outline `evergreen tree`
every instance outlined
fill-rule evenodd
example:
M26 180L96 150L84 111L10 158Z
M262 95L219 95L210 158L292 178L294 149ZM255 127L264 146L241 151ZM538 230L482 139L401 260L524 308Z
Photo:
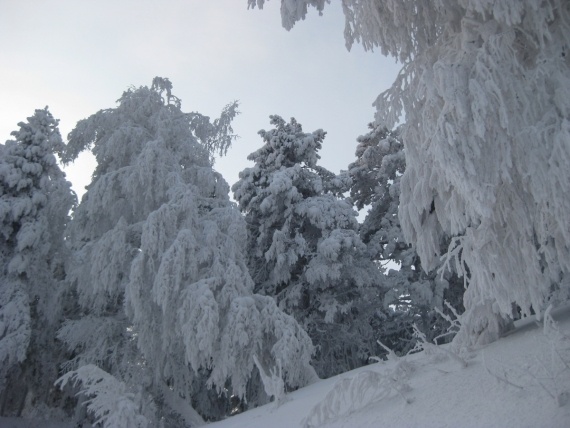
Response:
M314 364L318 374L325 377L363 365L375 351L375 339L372 325L376 316L375 309L381 305L377 283L379 272L366 256L365 247L358 237L356 215L349 202L342 197L350 182L347 176L337 176L317 165L318 153L326 134L321 130L304 134L301 125L293 119L288 123L278 116L271 116L272 131L259 131L265 145L248 157L256 165L241 172L240 179L232 188L240 208L245 214L248 230L247 247L248 265L258 293L274 297L282 308L304 326L317 348Z
M63 326L59 336L76 355L68 365L73 371L60 380L63 385L74 382L82 384L85 396L100 398L89 403L91 413L105 415L107 425L123 416L114 413L128 412L132 424L155 426L160 418L172 426L200 424L202 418L215 419L229 413L229 398L225 393L243 397L254 370L254 354L267 368L282 363L284 382L293 389L310 381L311 369L309 364L312 348L309 338L293 319L279 311L271 299L253 294L253 284L242 256L246 233L244 221L228 196L229 186L212 167L213 151L225 151L232 138L230 123L236 112L236 104L229 105L214 123L197 113L183 113L167 79L155 78L151 88L142 87L125 91L116 108L101 111L79 123L69 136L68 159L72 159L84 149L92 146L98 165L69 229L70 242L77 254L70 273L78 298L78 315ZM113 399L101 400L108 390L97 391L98 384L101 388L127 390L133 399L119 408ZM249 389L264 390L259 382Z
M468 344L481 344L496 339L512 314L512 304L516 302L525 316L534 311L539 316L550 303L559 303L570 298L570 167L570 126L568 120L570 109L570 3L565 0L498 2L482 0L461 1L445 0L437 2L386 0L344 0L343 7L346 19L345 36L347 47L358 41L367 49L379 48L383 54L392 55L404 65L394 84L376 100L377 122L391 128L405 115L406 121L402 136L406 147L406 171L401 181L400 219L405 238L414 244L426 271L435 268L441 259L440 243L443 236L453 237L447 252L448 262L455 261L458 272L465 275L469 286L465 294L466 314L458 341ZM282 0L283 21L288 29L305 16L308 4L323 9L325 0ZM248 5L261 7L265 0L248 0Z
M381 126L370 124L370 132L358 138L356 153L357 160L349 166L348 173L352 181L350 192L352 200L358 210L368 209L367 215L360 227L360 236L367 246L369 257L387 269L384 288L386 293L383 298L385 319L378 327L382 342L398 353L405 353L414 347L413 325L414 323L429 341L447 333L448 323L435 311L450 312L444 303L445 299L458 310L462 310L463 281L448 271L444 272L444 278L435 269L428 273L423 270L417 253L404 239L398 217L400 194L400 180L405 171L404 145L400 136L400 130L391 131ZM439 343L449 341L452 337L444 336ZM450 240L443 240L441 245L446 246ZM397 268L391 269L393 264L398 264Z
M12 132L15 140L10 140L0 147L0 415L11 415L46 416L46 406L58 406L57 397L53 393L53 384L57 377L62 351L55 341L55 335L63 313L64 303L63 294L64 264L68 253L64 243L64 229L68 219L69 212L75 203L75 198L64 174L57 165L55 154L61 152L64 146L58 129L58 124L47 108L36 111L27 121L19 123L19 130ZM41 414L33 415L34 408Z

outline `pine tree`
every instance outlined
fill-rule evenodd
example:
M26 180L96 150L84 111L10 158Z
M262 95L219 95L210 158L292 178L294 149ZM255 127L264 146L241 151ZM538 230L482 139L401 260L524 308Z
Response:
M255 371L253 355L269 368L281 360L286 385L293 388L306 384L311 374L309 363L312 347L308 337L292 318L279 311L271 299L253 294L253 284L242 256L246 232L244 221L228 196L229 186L212 167L214 151L224 151L232 139L230 122L237 112L235 104L229 105L214 123L197 113L182 113L179 99L171 94L172 85L167 79L155 78L152 87L131 88L124 93L116 108L101 111L79 123L69 136L68 159L72 159L84 149L92 146L98 165L69 230L70 241L77 254L70 276L78 295L78 315L64 325L58 336L77 354L67 367L73 370L60 383L80 382L86 396L97 396L97 385L129 391L135 404L125 403L124 409L141 408L140 414L132 414L133 423L153 426L163 417L167 425L198 424L202 418L215 419L229 413L229 394L243 397ZM107 420L116 420L112 413L121 410L111 401L99 401L98 407L88 407L93 414L104 414ZM259 382L249 389L264 390Z
M293 119L288 123L278 116L270 116L274 129L259 132L265 145L247 157L256 165L241 172L240 179L232 188L240 209L244 212L248 228L247 248L248 264L257 292L275 298L281 308L296 318L306 329L318 349L314 364L320 376L328 376L363 365L374 352L375 340L372 325L376 316L375 309L380 305L377 280L380 276L379 272L366 256L364 246L358 237L356 215L350 203L342 197L350 182L346 176L337 176L316 164L325 134L321 129L312 133L304 133L300 124Z
M386 293L383 298L385 319L378 326L381 341L397 353L405 353L414 347L413 323L431 341L447 332L448 324L436 311L450 312L443 301L447 301L458 310L462 311L463 281L449 271L443 272L444 278L435 269L428 273L424 271L417 253L404 239L398 217L398 210L400 202L400 180L405 171L404 145L398 129L391 131L381 126L370 124L370 132L358 138L356 153L357 160L349 165L348 173L352 181L350 192L351 197L358 210L368 209L367 215L360 227L360 235L368 250L369 257L387 269L384 288ZM441 338L440 343L449 341L452 337L446 336ZM441 245L445 246L450 242L444 240Z
M539 316L549 304L567 300L570 296L570 170L570 126L568 120L570 108L570 3L564 0L502 2L441 0L437 3L366 0L347 0L342 2L346 19L345 36L347 47L358 41L367 49L379 48L382 53L396 58L404 65L394 84L376 100L377 122L390 128L405 114L406 122L402 135L406 149L406 171L401 181L400 219L405 238L414 244L425 269L436 268L441 255L439 244L443 236L453 236L446 256L467 279L469 285L465 295L466 313L459 341L469 344L485 343L498 338L515 302L525 316L534 311ZM325 1L303 0L292 2L282 0L282 14L288 28L304 16L308 5L323 7ZM248 0L250 6L263 6L264 0Z
M53 393L53 384L58 376L59 359L63 358L62 351L55 341L55 334L62 316L64 307L63 284L67 251L64 242L64 229L75 201L70 185L57 164L55 154L61 152L64 146L58 128L58 124L47 108L36 111L27 121L18 124L19 130L12 132L13 139L0 146L0 402L0 415L30 415L34 407L44 414L34 416L46 416L46 406L58 406L57 398Z

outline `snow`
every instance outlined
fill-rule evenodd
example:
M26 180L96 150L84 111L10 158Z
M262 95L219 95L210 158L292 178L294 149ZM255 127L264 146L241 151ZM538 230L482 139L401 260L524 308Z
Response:
M465 369L456 361L441 354L428 355L424 352L407 356L396 361L379 362L311 385L290 394L279 407L272 403L213 424L210 428L287 428L309 426L344 427L356 428L384 425L394 427L553 427L570 427L570 403L561 406L548 394L556 389L570 392L570 371L560 363L561 371L552 373L553 377L539 375L544 366L552 370L548 340L534 318L526 318L517 322L512 333L496 342L468 353L465 357L468 364ZM400 388L401 394L393 390L383 394L386 384L381 383L388 373L395 373L396 366L406 362L407 380L400 381L400 386L407 384L409 388ZM567 364L570 356L570 306L554 313L554 318L567 338L562 355ZM322 424L305 424L320 420L311 410L325 399L328 393L329 400L336 397L334 419L326 421L327 414L321 415ZM331 394L336 385L345 386L344 391ZM376 381L376 388L366 384L365 379ZM517 386L498 380L503 376Z

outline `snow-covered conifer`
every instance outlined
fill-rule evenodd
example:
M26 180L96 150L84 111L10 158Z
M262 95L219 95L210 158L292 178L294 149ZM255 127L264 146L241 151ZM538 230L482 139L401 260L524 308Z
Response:
M385 319L378 325L381 341L397 352L405 353L414 346L414 340L412 326L416 324L430 341L447 331L447 322L438 315L435 309L449 311L444 304L445 299L457 308L461 307L464 288L462 280L450 272L445 271L443 279L436 270L427 273L423 270L417 253L404 239L398 217L398 211L400 196L400 181L405 169L404 147L399 130L391 131L381 126L370 124L370 132L357 138L356 161L349 165L348 173L352 181L350 192L354 204L359 210L368 209L366 216L360 227L360 235L367 247L370 258L379 263L387 269L384 284L385 295L383 299ZM389 268L392 263L399 264L397 269ZM449 240L443 240L441 245L447 245Z
M245 216L248 228L247 246L248 265L258 293L274 297L281 307L303 325L317 347L315 366L320 376L327 376L362 365L374 351L375 342L372 324L376 307L381 305L378 295L379 272L366 255L364 246L358 236L356 214L349 202L342 198L342 193L348 190L350 181L346 175L337 176L317 165L318 153L326 134L321 129L312 133L304 133L300 124L293 119L288 124L280 116L270 116L274 129L259 132L265 144L248 157L255 165L240 172L240 180L232 187L236 199Z
M293 318L280 312L272 300L253 294L253 284L242 256L246 233L244 220L228 196L229 186L212 167L213 151L224 152L232 138L230 123L236 112L236 104L228 105L220 119L213 122L197 113L184 114L168 79L155 78L152 87L132 88L124 93L116 108L101 111L80 122L69 135L68 160L72 159L84 149L91 148L99 163L69 229L70 242L78 255L69 274L77 291L79 315L64 325L59 336L77 355L68 366L79 380L79 368L92 363L118 380L106 384L125 386L133 395L151 426L159 417L174 425L199 423L200 418L196 412L209 419L224 416L229 397L218 396L228 388L230 394L243 396L254 369L253 355L258 355L262 363L271 368L279 358L283 363L284 382L291 388L307 384L312 373L309 364L313 344ZM88 395L96 396L98 391L92 388Z
M394 84L376 100L377 122L390 128L405 114L406 122L402 135L406 148L406 171L401 181L400 219L405 238L414 244L426 270L436 267L441 255L439 244L443 235L454 236L448 254L467 277L469 285L465 295L466 314L461 337L472 344L496 339L489 331L503 323L492 318L510 316L514 301L526 315L533 310L540 315L548 303L568 299L570 292L570 189L570 112L570 3L564 0L500 2L483 0L444 0L437 2L386 0L346 0L342 2L346 19L345 36L348 47L359 41L366 49L379 48L382 53L392 55L404 65ZM303 18L307 5L324 6L315 0L281 1L290 23ZM263 6L264 0L249 0L249 6Z
M61 152L64 146L58 128L58 124L47 108L36 111L27 121L19 123L19 130L12 132L13 139L0 146L0 398L2 414L19 414L29 411L31 407L56 405L53 393L53 383L57 378L61 352L55 341L55 336L63 311L62 293L67 253L64 243L64 229L75 200L70 184L56 162L55 154Z

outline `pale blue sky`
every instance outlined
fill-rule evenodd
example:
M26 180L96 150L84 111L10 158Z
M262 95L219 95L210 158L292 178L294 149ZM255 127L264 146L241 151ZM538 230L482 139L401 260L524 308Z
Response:
M336 172L353 162L357 136L365 133L374 114L373 101L379 93L391 85L399 68L392 59L383 58L379 53L365 53L358 45L349 53L344 46L344 21L338 1L326 8L322 17L314 10L289 33L280 26L279 0L269 0L263 10L247 10L247 0L0 0L0 79L2 90L0 101L0 141L5 141L19 122L32 114L35 109L49 105L51 113L60 120L60 127L64 138L77 121L103 108L113 107L124 90L131 85L150 85L153 76L168 77L173 82L175 94L181 98L183 111L197 111L215 118L227 102L239 99L241 115L234 121L234 129L240 136L226 158L218 159L216 167L231 185L237 180L238 172L250 164L245 157L263 143L256 131L270 128L268 116L276 113L287 119L294 116L307 132L320 128L328 132L321 154L321 165ZM85 156L80 163L67 169L69 178L79 190L89 182L91 165Z

